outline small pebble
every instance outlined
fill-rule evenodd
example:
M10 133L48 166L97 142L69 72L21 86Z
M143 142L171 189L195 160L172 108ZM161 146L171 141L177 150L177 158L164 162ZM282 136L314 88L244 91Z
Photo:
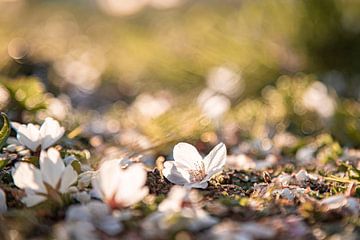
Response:
M9 154L8 157L10 160L16 160L18 156L16 155L18 154Z
M16 151L16 147L18 147L14 144L11 144L7 146L6 149L7 151L11 152L15 152Z
M27 156L31 156L30 150L26 149L24 150L23 150L17 153L19 154L19 155L24 157Z
M15 147L16 151L17 152L21 152L19 151L25 150L25 147L23 146L17 146Z

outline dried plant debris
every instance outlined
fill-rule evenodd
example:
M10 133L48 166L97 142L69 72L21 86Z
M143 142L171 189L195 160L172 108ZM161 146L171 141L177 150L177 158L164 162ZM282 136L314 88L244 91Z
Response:
M291 155L284 155L282 149L274 145L266 157L262 159L257 145L250 144L245 148L244 142L238 147L244 150L239 153L236 147L229 151L227 155L218 155L216 147L206 158L197 161L224 162L214 175L206 179L207 186L190 183L201 179L193 176L194 171L212 171L201 162L191 165L192 159L201 153L193 152L194 147L183 144L181 149L177 149L176 157L179 162L173 162L172 158L159 156L153 166L145 165L142 157L127 156L122 154L117 158L104 157L101 163L93 166L86 160L93 157L84 155L77 149L59 146L42 149L30 149L14 138L10 138L1 151L1 158L4 163L1 169L1 177L0 208L4 224L0 229L3 236L10 236L11 230L22 236L33 237L42 237L49 236L64 239L110 239L118 237L129 238L165 239L180 237L206 239L313 239L343 235L355 240L359 235L360 194L359 185L358 152L354 149L346 149L333 162L316 161L323 158L322 149L329 149L331 142L313 144L310 150L307 146L300 148ZM167 169L162 165L169 160L178 169ZM181 178L175 181L178 185L171 182L174 178L171 174L181 174Z

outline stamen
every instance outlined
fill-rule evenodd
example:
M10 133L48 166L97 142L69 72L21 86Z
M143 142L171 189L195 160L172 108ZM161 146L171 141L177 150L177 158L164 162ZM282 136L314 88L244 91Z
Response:
M206 175L205 171L205 167L203 162L198 162L196 163L195 164L197 169L188 171L190 176L190 181L193 182L198 182L204 179Z

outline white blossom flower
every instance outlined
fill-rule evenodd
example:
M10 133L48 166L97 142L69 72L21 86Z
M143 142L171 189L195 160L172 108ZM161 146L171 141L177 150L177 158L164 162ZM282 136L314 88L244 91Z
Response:
M303 165L310 164L315 160L315 158L314 154L316 153L317 149L315 146L313 146L309 145L311 146L306 146L301 148L296 152L296 156L295 157L298 163Z
M321 117L326 118L330 118L334 114L336 107L336 100L330 95L326 85L318 81L315 82L311 84L311 85L306 91L303 96L302 102L307 109L310 110L317 112Z
M47 103L47 107L45 111L40 111L36 114L41 118L45 113L45 116L50 116L62 121L63 120L67 117L72 108L70 97L64 94L62 94L56 97L52 97L48 98Z
M165 177L171 182L178 185L183 185L190 188L206 188L208 185L208 181L216 174L222 171L222 169L226 161L226 146L222 143L218 144L205 158L202 158L198 151L197 151L195 147L187 143L179 143L174 147L173 152L174 161L166 161L164 164L164 168L162 172Z
M142 224L142 227L144 231L144 236L152 238L158 237L161 238L167 235L168 232L175 232L184 229L194 231L198 231L202 229L207 228L219 222L218 219L211 216L200 207L199 203L201 199L196 190L192 190L179 186L173 186L170 191L167 198L160 203L158 210L147 217Z
M71 185L77 181L77 173L71 165L66 166L60 156L60 154L55 148L51 148L47 151L42 151L40 155L40 169L36 168L33 164L22 162L18 163L12 173L15 185L20 188L25 190L26 196L21 200L29 207L34 206L47 199L48 195L53 191L56 191L60 193L66 193Z
M134 164L125 169L121 169L119 160L112 160L108 161L105 161L101 166L96 177L93 179L92 184L94 188L99 194L103 201L107 203L110 207L115 208L121 208L130 206L138 202L144 198L148 193L148 188L144 187L146 180L147 175L146 171L141 164Z
M167 9L176 7L180 5L186 1L187 0L149 0L148 4L153 7L157 9Z
M207 78L207 84L209 88L215 91L226 95L230 97L234 96L239 95L243 92L244 88L244 82L242 79L241 74L226 66L220 66L210 70L208 75Z
M100 84L100 77L103 71L104 67L104 56L99 52L93 49L88 50L79 52L79 55L75 56L67 54L55 61L54 66L55 71L68 83L72 85L71 91L69 93L70 96L75 94L79 91L83 93L79 97L79 94L75 95L79 100L83 94L89 94L94 92Z
M1 188L0 191L0 214L1 214L7 211L6 197L5 193Z
M197 102L201 109L203 113L204 114L209 118L213 120L218 120L230 109L231 103L229 99L225 96L217 93L210 89L204 89L200 94L197 99Z
M55 143L63 136L64 132L64 128L60 126L59 122L49 117L48 116L40 127L31 123L26 125L17 123L12 121L12 125L17 132L17 138L20 144L25 146L33 151L37 151L40 146L42 150L46 149L51 146Z
M112 0L97 0L98 5L102 11L103 11L107 14L115 16L123 16L132 15L138 12L142 9L147 5L148 0L124 0L120 1Z
M147 93L144 93L138 96L134 102L132 106L136 112L140 113L142 119L152 119L157 117L163 114L168 111L171 107L171 102L169 97L167 93L165 92L160 92L156 95L152 95Z

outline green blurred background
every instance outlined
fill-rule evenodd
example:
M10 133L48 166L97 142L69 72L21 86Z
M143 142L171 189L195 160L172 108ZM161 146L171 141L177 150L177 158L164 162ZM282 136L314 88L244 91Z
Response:
M273 1L233 0L209 1L175 0L99 0L57 1L0 0L0 75L2 86L2 104L0 98L0 108L9 113L11 118L18 121L41 120L46 115L53 115L73 129L90 121L94 124L84 128L101 135L123 134L130 129L147 138L151 146L168 140L194 138L210 139L204 133L215 131L218 138L223 138L231 144L235 144L242 138L273 138L277 133L288 132L303 136L329 132L346 145L360 145L360 110L358 100L360 96L360 2L355 0L340 1L309 1L279 0ZM57 115L45 109L55 101L61 107ZM211 89L211 96L221 96L210 101L203 89ZM104 124L108 127L92 127L97 124ZM120 136L117 143L125 144ZM61 117L61 112L71 113Z

